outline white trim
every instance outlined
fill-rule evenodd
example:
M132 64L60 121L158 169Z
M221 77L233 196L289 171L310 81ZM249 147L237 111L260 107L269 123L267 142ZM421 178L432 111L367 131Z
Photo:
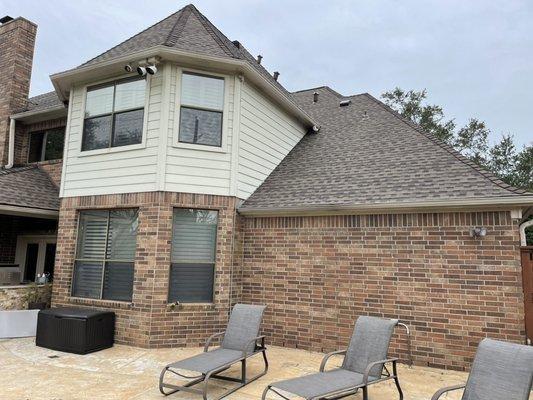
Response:
M244 85L244 77L241 75L234 75L234 104L232 128L232 139L231 162L230 188L229 192L230 196L237 196L238 190L238 175L239 159L240 137L241 125L240 127L241 104L241 95L242 85Z
M218 67L233 72L244 72L249 76L269 95L296 117L310 126L319 126L318 122L294 103L277 87L244 60L240 60L206 55L201 55L165 46L159 45L148 49L85 66L51 75L51 79L55 89L61 99L66 100L65 91L75 82L85 79L90 80L102 75L116 73L123 70L124 65L135 60L145 59L154 56L161 56L164 60L173 61L195 65L208 65L213 68Z
M11 115L10 117L26 123L33 123L47 120L52 119L60 118L67 114L67 107L61 105L39 110L32 110Z
M483 198L461 199L451 199L445 200L396 203L381 203L371 204L365 203L342 205L322 205L299 207L275 208L251 209L241 208L237 209L239 213L246 216L293 216L316 215L336 215L382 213L413 212L422 212L430 210L446 211L447 210L463 210L482 207L486 210L490 208L498 210L505 209L509 210L511 206L525 206L533 204L533 196L518 196L506 198Z
M164 63L162 70L162 86L161 109L161 117L159 127L158 147L155 189L163 191L165 187L166 181L167 148L168 142L168 136L170 112L171 83L172 77L172 65L169 63Z
M176 71L177 76L174 106L174 119L172 147L203 151L223 153L227 153L228 149L229 113L230 113L229 106L230 97L229 92L229 80L231 77L225 74L211 72L207 72L203 70L188 68L177 66ZM220 147L207 145L186 143L179 142L180 111L181 105L181 81L183 73L188 73L186 72L201 74L208 77L210 76L222 78L224 79L224 101L222 113L223 113L222 120L221 145Z
M85 122L86 118L85 113L87 93L87 88L111 82L114 82L129 78L134 78L136 75L128 74L123 74L117 77L104 79L99 81L89 83L82 86L82 101L81 108L80 141L78 151L78 157L84 157L96 155L141 149L146 148L147 142L147 137L148 115L150 97L151 87L151 75L147 74L144 78L146 87L145 88L145 100L143 118L143 126L141 143L115 147L109 147L101 149L88 150L82 151L83 141L83 135Z
M0 213L10 215L25 216L42 218L47 219L58 219L59 211L55 210L41 209L37 208L17 206L7 205L0 205Z
M18 264L21 278L21 283L24 279L26 262L27 245L33 243L38 243L38 255L35 275L44 273L44 266L46 251L46 244L57 244L57 236L51 235L18 235L17 240L15 258L15 264Z
M73 106L72 101L74 88L70 88L70 100L67 112L67 120L65 128L64 146L63 153L63 160L61 174L60 188L59 193L59 198L64 197L64 185L68 160L68 153L69 141L71 132L70 131L72 115L72 110Z

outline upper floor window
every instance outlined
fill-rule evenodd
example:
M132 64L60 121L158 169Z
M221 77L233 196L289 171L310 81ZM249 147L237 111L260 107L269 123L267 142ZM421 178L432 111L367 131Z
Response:
M30 139L28 155L28 162L34 162L52 160L61 159L63 155L64 138L65 130L64 128L58 128L30 134Z
M122 146L141 143L143 129L146 83L144 79L135 78L113 82L88 88L85 107L85 117L82 144L82 151Z
M224 79L221 78L189 73L183 73L181 83L181 98L179 136L179 142L184 143L214 146L221 147L222 143L222 127L224 99Z

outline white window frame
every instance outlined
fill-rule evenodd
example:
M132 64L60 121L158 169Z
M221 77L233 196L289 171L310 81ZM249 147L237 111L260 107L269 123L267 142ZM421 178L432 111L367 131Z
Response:
M89 83L83 86L82 91L82 96L81 117L82 122L80 125L79 136L78 157L82 157L105 154L128 151L146 148L149 105L150 101L151 81L152 77L148 74L144 77L146 86L145 93L145 98L142 135L141 143L115 147L110 147L102 149L86 150L82 150L83 140L83 134L85 122L86 101L88 88L129 78L135 77L134 75L128 74ZM65 141L65 147L67 144Z
M177 74L174 107L174 123L173 130L172 147L178 148L212 152L224 153L228 152L229 111L230 95L229 90L230 80L230 76L223 74L207 71L194 69L177 67ZM179 142L180 117L181 101L181 82L183 73L199 74L207 77L220 78L224 78L224 99L222 113L223 113L222 120L221 147L199 144L185 143Z
M19 235L17 238L15 258L15 264L19 265L21 283L24 279L25 274L27 245L31 243L38 243L39 246L36 270L36 274L43 274L46 251L46 244L57 244L57 237L53 235Z

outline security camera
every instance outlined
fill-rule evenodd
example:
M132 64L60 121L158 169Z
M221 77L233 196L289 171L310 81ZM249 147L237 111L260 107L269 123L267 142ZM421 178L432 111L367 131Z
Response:
M133 70L132 66L130 64L126 64L128 65L125 65L124 69L126 70L124 71L130 72L134 71Z
M147 72L147 70L146 68L142 66L138 66L136 70L138 74L142 77L146 76Z
M154 65L150 65L146 67L146 70L148 74L153 75L157 72L157 67Z

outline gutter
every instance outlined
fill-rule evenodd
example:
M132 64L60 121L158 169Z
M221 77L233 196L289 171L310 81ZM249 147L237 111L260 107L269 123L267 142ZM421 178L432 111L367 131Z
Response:
M244 207L238 208L238 212L242 215L247 216L295 216L318 215L338 215L361 214L405 212L415 212L435 210L441 211L483 207L485 210L489 207L495 210L508 209L511 207L519 208L533 205L533 195L527 196L520 196L489 198L453 199L430 201L383 203L358 203L342 205L314 205L298 207L270 208L250 208Z
M19 120L23 120L23 119L39 115L43 115L56 112L65 111L66 111L66 107L62 105L52 107L48 108L39 110L32 110L14 114L10 117Z
M88 82L98 76L102 79L102 72L98 70L116 68L115 73L119 71L123 72L123 66L136 60L142 60L155 56L161 57L162 61L176 62L185 65L195 64L202 67L219 68L236 72L240 71L251 77L273 98L301 121L312 127L320 128L320 124L286 95L244 60L238 59L231 59L188 52L165 46L159 45L144 50L93 64L69 70L51 75L50 78L61 101L67 100L68 89L74 82L79 83L86 80ZM79 75L88 75L85 79Z
M12 115L10 118L9 134L8 161L6 165L3 167L6 169L10 169L13 167L14 163L15 131L16 120Z
M59 210L43 209L37 208L6 205L0 204L0 212L3 214L22 216L28 216L46 219L58 219L59 215Z

